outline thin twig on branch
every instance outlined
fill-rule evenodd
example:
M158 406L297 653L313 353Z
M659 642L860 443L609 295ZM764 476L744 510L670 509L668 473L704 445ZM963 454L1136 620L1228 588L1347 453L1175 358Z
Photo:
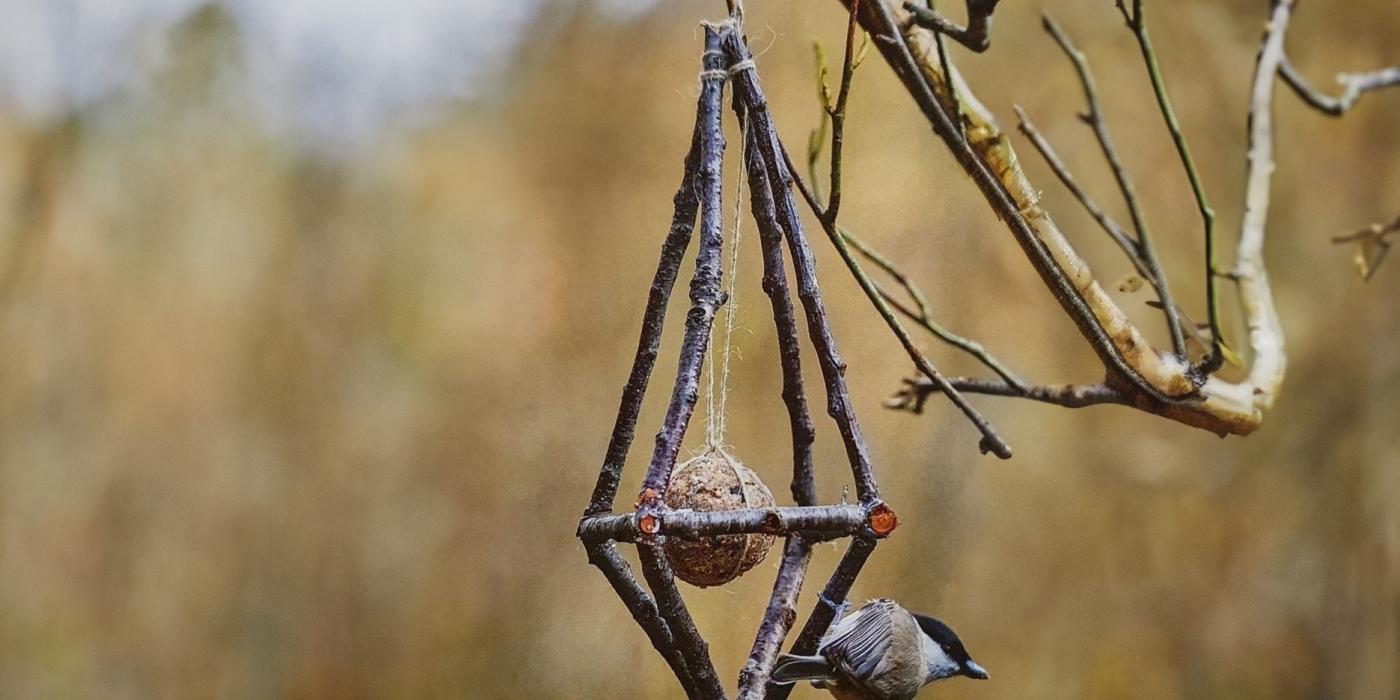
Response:
M1117 0L1117 6L1123 15L1128 26L1137 39L1158 105L1186 173L1204 225L1206 268L1206 289L1212 350L1197 368L1207 374L1219 369L1224 359L1224 339L1220 326L1217 282L1218 272L1215 233L1215 213L1207 198L1202 180L1179 122L1175 114L1145 20L1144 0L1134 0L1131 15L1124 0ZM1173 311L1164 298L1164 308L1169 314ZM1144 231L1139 231L1140 237L1146 235ZM1173 334L1179 330L1174 325Z
M1332 97L1313 87L1285 55L1280 66L1282 77L1293 90L1305 103L1322 112L1331 116L1341 116L1351 109L1363 94L1370 91L1392 86L1400 86L1400 66L1390 67L1366 73L1338 75L1337 80L1343 87L1343 93L1337 97Z

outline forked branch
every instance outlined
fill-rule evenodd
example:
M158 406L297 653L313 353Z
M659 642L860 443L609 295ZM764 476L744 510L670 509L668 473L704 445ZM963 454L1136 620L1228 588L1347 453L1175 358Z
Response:
M990 33L994 11L1000 0L966 0L968 19L967 26L958 25L934 10L909 1L904 2L904 9L910 13L910 18L914 24L944 34L973 51L981 53L986 51L990 46Z
M1332 97L1313 87L1285 56L1281 65L1281 74L1287 83L1304 102L1323 113L1333 116L1341 116L1354 106L1361 96L1367 92L1393 86L1400 86L1400 66L1386 68L1366 73L1338 75L1337 80L1343 87L1343 93L1337 97Z

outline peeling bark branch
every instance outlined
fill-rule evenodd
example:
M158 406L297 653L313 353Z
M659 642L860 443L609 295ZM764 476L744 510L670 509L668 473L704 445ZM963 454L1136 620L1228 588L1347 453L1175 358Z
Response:
M1274 170L1273 145L1272 99L1277 75L1284 57L1284 41L1294 4L1293 0L1275 0L1261 45L1252 86L1248 122L1248 145L1245 207L1232 277L1236 280L1244 309L1254 359L1244 386L1251 388L1253 403L1261 409L1270 409L1281 385L1286 365L1282 327L1274 302L1263 256L1264 241L1270 197L1271 177Z
M1240 250L1249 281L1240 286L1254 359L1248 380L1234 383L1203 375L1170 354L1156 352L1093 276L1086 264L1039 204L1037 192L1019 166L1015 153L990 114L956 73L944 76L931 33L914 27L904 34L883 2L862 3L859 19L944 143L986 196L994 212L1005 222L1032 264L1104 364L1107 372L1106 383L1133 407L1220 434L1247 434L1257 427L1277 391L1284 362L1282 336L1262 265L1262 255L1255 255L1253 236L1242 239ZM949 81L955 86L964 110L967 138L953 125L942 102L934 96Z

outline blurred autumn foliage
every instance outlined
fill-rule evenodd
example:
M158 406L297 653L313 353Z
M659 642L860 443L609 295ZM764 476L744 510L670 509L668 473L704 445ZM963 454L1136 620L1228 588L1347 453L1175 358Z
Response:
M170 61L144 90L122 93L41 123L0 111L0 537L0 697L678 697L673 679L571 536L603 453L691 126L700 20L721 13L721 3L675 2L621 23L585 3L556 2L544 8L507 69L483 94L353 147L326 150L269 132L220 86L240 78L237 25L212 8L175 27ZM1226 440L1123 408L1066 409L977 397L1018 453L1009 463L977 455L975 431L937 400L922 418L879 408L908 370L904 356L823 240L814 239L837 335L884 490L904 525L873 557L854 596L889 596L951 622L993 679L941 685L938 698L1400 698L1400 269L1383 269L1364 285L1331 237L1400 212L1400 91L1370 95L1340 121L1312 112L1280 86L1278 164L1267 256L1289 343L1290 373L1279 405L1254 436ZM942 322L981 341L1024 374L1045 381L1096 380L1096 364L1018 250L879 60L859 71L848 121L844 221L918 278ZM1156 3L1153 29L1173 95L1231 247L1242 197L1245 99L1266 2ZM1143 195L1177 299L1203 317L1200 223L1129 34L1108 2L1046 1L1093 62L1119 145ZM1125 220L1087 128L1073 74L1026 4L1005 4L987 55L953 54L985 102L1009 122L1013 102L1023 104L1097 196ZM741 258L728 441L783 499L788 444L772 328L752 247ZM750 3L748 25L780 130L796 144L817 121L810 39L835 46L845 26L839 3ZM1321 86L1335 73L1396 64L1400 8L1391 0L1302 4L1288 42L1295 64ZM777 567L773 557L728 587L686 591L725 680L736 678ZM1130 268L1039 162L1024 153L1046 203L1103 279L1120 279ZM671 322L623 492L637 482L670 379L679 323ZM820 424L817 456L822 502L836 501L849 475L829 423ZM1158 327L1144 291L1121 294L1146 327ZM935 359L956 373L977 367L929 341ZM811 570L823 578L839 552L821 547Z

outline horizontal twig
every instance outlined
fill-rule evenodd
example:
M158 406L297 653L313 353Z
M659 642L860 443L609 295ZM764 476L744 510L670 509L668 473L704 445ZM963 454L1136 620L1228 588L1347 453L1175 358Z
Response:
M635 542L654 535L662 535L691 540L721 535L762 533L776 535L807 534L813 541L843 537L860 532L869 525L873 508L860 505L849 505L754 508L714 511L654 509L642 514L626 513L585 517L580 522L577 535L587 542L613 540L623 542ZM643 520L649 516L655 517L654 521Z
M948 379L960 392L1027 399L1073 408L1105 404L1131 405L1131 401L1121 392L1110 386L1102 384L1035 385L1021 389L993 380L960 377ZM921 413L925 402L929 396L940 391L937 385L923 377L904 379L904 388L885 403L887 407Z

